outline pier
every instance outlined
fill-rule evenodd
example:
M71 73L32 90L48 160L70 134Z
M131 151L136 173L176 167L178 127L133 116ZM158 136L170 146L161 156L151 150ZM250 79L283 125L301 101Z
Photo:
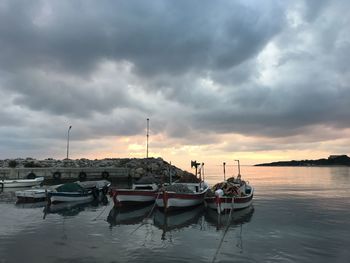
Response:
M49 168L0 168L0 179L21 179L28 178L43 177L48 180L53 179L75 179L79 180L90 179L122 179L126 180L130 178L130 169L126 168L117 168L119 167L107 168L102 167L96 168L77 168L55 167Z

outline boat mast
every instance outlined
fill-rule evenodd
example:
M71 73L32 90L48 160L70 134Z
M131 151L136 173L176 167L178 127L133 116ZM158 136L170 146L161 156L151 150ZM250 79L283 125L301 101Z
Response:
M202 163L202 180L204 181L205 180L204 177L204 163Z
M238 161L238 177L240 178L241 177L240 170L240 161L239 160L235 160L237 163Z
M224 177L224 181L226 181L226 177L225 172L226 174L225 167L226 163L224 161L223 164L223 169Z

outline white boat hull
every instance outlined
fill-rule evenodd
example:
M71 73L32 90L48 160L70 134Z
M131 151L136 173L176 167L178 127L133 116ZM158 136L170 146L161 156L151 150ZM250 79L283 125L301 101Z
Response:
M254 189L252 188L250 194L245 196L235 197L224 196L220 197L217 196L213 197L206 197L205 200L206 204L210 209L214 209L218 211L218 213L220 213L226 210L236 210L243 209L250 206L252 204L253 198Z
M172 209L185 208L198 205L203 203L205 195L208 189L207 185L206 188L201 190L200 192L188 193L179 193L167 191L160 192L157 196L156 201L157 206L160 208L168 209ZM193 185L195 184L190 184Z
M152 202L156 199L157 191L149 190L135 190L129 189L131 190L125 189L117 189L113 191L112 190L112 194L115 205L130 204L139 204L143 203Z
M23 201L24 202L34 202L41 201L45 200L47 193L48 193L52 190L46 189L30 189L28 190L16 191L15 194L19 202Z
M184 199L173 197L175 198L168 198L167 203L167 208L174 207L189 207L198 205L202 203L203 203L204 199ZM163 199L160 199L160 198L156 200L156 203L158 207L164 208L164 203Z
M28 187L40 185L44 180L44 177L37 177L39 178L31 179L26 179L8 180L4 180L0 181L0 184L3 184L3 187L6 188L11 188Z
M93 200L95 198L90 190L89 193L83 194L79 193L65 192L56 192L58 193L52 192L49 194L51 203L68 202L89 202Z

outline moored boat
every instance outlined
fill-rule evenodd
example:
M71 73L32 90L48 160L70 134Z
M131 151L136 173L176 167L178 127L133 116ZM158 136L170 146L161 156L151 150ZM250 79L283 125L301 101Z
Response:
M113 198L114 203L116 206L129 205L137 205L146 204L154 201L156 197L159 188L157 184L153 183L149 184L133 184L132 188L130 189L124 189L112 188L110 192L110 193Z
M217 214L228 210L236 210L243 209L250 206L252 204L254 192L254 188L247 182L241 179L240 171L237 178L232 177L228 179L214 185L205 198L205 202L209 208L217 210ZM239 172L240 170L239 162L238 161ZM225 162L224 164L224 174L225 172Z
M44 177L36 177L38 178L30 179L21 179L5 180L1 180L0 183L1 184L3 188L12 188L29 187L36 186L42 184L44 180Z
M159 187L157 179L152 176L146 176L141 178L133 184L131 189L127 189L111 188L110 194L113 199L115 206L144 205L155 201L155 200Z
M202 180L202 175L204 177L204 163L198 163L195 161L191 161L191 167L195 167L196 170L195 175L188 173L184 175L178 180L173 183L170 183L170 185L164 186L159 191L156 197L156 203L159 209L164 209L165 211L186 208L202 204L204 202L204 198L209 188L208 184ZM197 174L198 165L199 166L199 170ZM199 175L199 178L196 176Z
M56 191L57 191L56 188L64 185L65 184L60 184L62 185L47 186L44 188L35 188L26 190L16 191L15 194L17 198L17 202L19 203L24 202L38 202L46 200L51 192ZM106 194L111 183L109 181L105 180L100 180L96 181L74 182L86 190L91 190L96 191L93 189L96 189ZM81 195L79 199L72 198L72 201L78 201L81 199ZM70 193L69 197L73 197L72 193ZM65 198L66 202L68 198ZM67 197L67 194L63 194L66 196ZM57 197L52 198L57 199ZM85 198L82 199L85 200Z
M216 209L220 213L226 210L236 210L243 209L251 205L253 200L254 188L249 185L243 181L243 185L238 186L238 185L225 182L221 183L219 187L226 187L228 189L237 189L230 192L230 190L226 191L222 190L221 188L217 188L214 192L214 196L206 196L205 201L208 207L212 209Z
M67 183L58 186L54 189L48 193L49 203L70 202L89 202L93 200L93 199L97 197L98 191L97 189L89 190L82 187L82 186L77 183Z
M47 193L51 191L51 189L39 188L35 189L34 187L34 189L30 189L26 190L16 191L15 194L17 198L17 202L20 203L29 202L27 203L34 202L38 202L45 201L47 197Z
M175 183L171 185L165 187L157 194L156 199L156 203L159 208L167 210L170 209L178 209L185 208L202 204L204 200L205 195L209 187L204 181L199 183Z

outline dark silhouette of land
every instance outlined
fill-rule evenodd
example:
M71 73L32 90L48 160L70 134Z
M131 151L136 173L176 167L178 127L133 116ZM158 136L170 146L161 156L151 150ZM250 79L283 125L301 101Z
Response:
M255 166L350 166L350 158L346 155L330 155L327 159L323 158L324 159L312 160L299 160L285 161L281 161L269 163L256 164Z

